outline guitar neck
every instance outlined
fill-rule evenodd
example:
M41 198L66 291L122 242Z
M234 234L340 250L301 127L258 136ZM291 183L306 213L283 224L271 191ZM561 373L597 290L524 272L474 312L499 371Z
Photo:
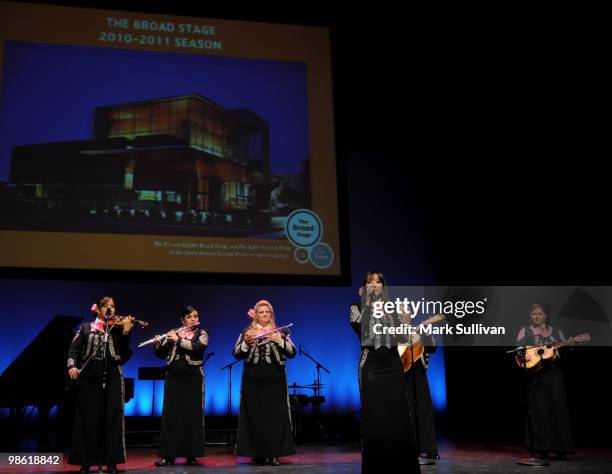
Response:
M551 348L551 349L555 350L564 346L577 343L586 343L590 342L591 338L590 334L584 333L585 334L580 334L569 338L552 345L544 344L537 345L532 347L542 347L546 346Z
M575 342L573 337L568 339L567 339L556 344L551 348L556 349L557 349L562 347L573 343L574 342Z
M446 318L440 315L436 315L424 321L419 324L419 331L420 333L422 327L437 323L442 321Z

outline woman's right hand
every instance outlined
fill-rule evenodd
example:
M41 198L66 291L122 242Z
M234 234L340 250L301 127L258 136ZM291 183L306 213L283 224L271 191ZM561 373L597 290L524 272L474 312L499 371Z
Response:
M69 369L68 373L70 377L72 380L76 380L78 378L80 371L75 367L73 367Z

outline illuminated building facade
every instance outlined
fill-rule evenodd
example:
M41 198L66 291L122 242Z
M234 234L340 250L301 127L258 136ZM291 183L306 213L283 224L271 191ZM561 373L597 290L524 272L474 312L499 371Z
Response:
M95 218L104 217L120 217L149 222L211 224L265 227L270 221L272 190L283 182L283 177L270 174L269 127L267 122L248 109L225 109L199 94L186 95L98 107L94 113L93 139L87 140L15 146L12 155L10 183L16 187L16 200L67 215Z

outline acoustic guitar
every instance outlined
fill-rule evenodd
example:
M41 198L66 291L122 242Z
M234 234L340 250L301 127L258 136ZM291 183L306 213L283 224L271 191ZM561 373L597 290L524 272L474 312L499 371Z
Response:
M554 360L557 356L557 349L567 345L590 342L591 338L589 334L585 333L567 339L555 344L531 346L527 347L524 354L519 353L516 357L517 364L522 368L529 370L536 370L540 369L544 360Z
M404 372L408 371L414 362L416 362L423 356L425 349L422 340L419 335L422 329L420 329L431 324L436 324L445 320L446 316L442 314L438 314L424 321L419 325L419 329L415 331L415 334L411 334L412 342L411 344L404 344L398 345L398 350L402 363Z

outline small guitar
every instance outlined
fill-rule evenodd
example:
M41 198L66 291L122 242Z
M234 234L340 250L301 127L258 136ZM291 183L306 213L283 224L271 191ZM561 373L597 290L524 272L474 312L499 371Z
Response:
M415 334L411 335L413 339L411 344L406 344L398 345L398 350L402 363L404 372L408 371L414 362L416 362L423 356L425 349L422 341L419 335L422 327L441 322L445 320L446 316L442 314L438 314L422 322L419 326L419 330L415 331Z
M585 333L570 338L553 345L545 345L531 346L526 348L524 355L520 354L516 356L516 360L519 366L528 370L538 370L541 366L542 360L554 360L556 357L556 350L564 346L576 343L583 343L590 342L591 338L589 334Z

